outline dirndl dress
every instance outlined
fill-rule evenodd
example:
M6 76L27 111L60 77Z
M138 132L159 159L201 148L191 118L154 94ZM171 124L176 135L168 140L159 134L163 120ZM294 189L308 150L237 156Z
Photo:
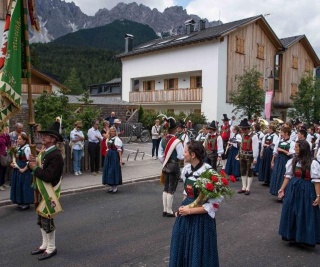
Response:
M122 174L121 170L119 154L118 150L121 149L122 145L122 141L117 137L109 139L111 140L106 144L108 148L103 167L102 184L112 186L122 185Z
M271 171L272 171L271 167L271 163L273 155L273 149L269 148L271 147L265 147L263 153L263 157L261 160L259 168L258 177L259 181L264 181L262 182L269 183L270 181Z
M182 266L187 267L219 267L219 262L217 244L216 221L207 213L203 214L196 214L185 216L178 216L175 222L173 229L171 241L169 266L172 267ZM193 192L195 191L193 185L195 181L194 177L197 175L197 172L191 172L190 170L191 176L186 175L184 181L185 189L187 193L187 196L181 205L187 205L193 202L196 198ZM198 176L207 168L211 168L209 164L204 164L201 168L202 171L198 172ZM190 173L185 171L186 169L190 168L190 164L185 166L182 175L183 178L184 173Z
M230 175L234 175L236 177L240 177L240 161L235 158L237 157L239 150L240 149L233 146L232 145L229 149L227 158L227 162L225 168L225 170L226 174Z
M33 178L31 173L28 168L23 174L19 172L18 168L14 168L12 172L11 181L11 187L10 198L13 203L21 205L25 203L25 205L34 203L34 190L32 187L32 182ZM16 155L16 163L19 168L24 168L27 163L27 157L30 153L29 144L19 148Z
M320 244L320 211L319 206L313 206L312 204L316 197L315 188L311 178L312 175L308 169L303 178L300 167L298 163L294 170L293 175L289 182L285 191L279 229L279 233L285 241L293 241L311 246L315 246L316 244ZM316 168L318 173L316 177L320 177L320 164L314 160L311 166L312 174ZM289 160L286 166L286 175L292 168L292 160Z

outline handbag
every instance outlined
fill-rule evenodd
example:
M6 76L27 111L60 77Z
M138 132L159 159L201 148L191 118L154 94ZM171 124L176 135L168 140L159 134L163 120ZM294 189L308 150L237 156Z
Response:
M165 173L163 172L161 172L160 178L160 182L161 184L165 184Z
M9 166L12 161L12 157L11 154L7 153L5 154L7 155L0 155L0 162L1 166L5 167Z

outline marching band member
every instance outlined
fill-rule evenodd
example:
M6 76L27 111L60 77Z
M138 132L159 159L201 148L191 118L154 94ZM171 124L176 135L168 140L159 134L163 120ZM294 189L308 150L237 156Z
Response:
M259 143L259 154L257 160L257 164L256 162L254 169L253 167L253 172L254 176L258 176L257 175L259 171L259 167L261 162L260 154L261 150L262 141L265 135L264 134L261 130L261 127L259 123L258 123L254 125L255 134L257 135Z
M228 146L228 142L230 138L231 131L230 130L229 120L230 120L227 116L227 114L223 114L223 120L222 118L223 124L220 128L220 135L223 141L223 148L225 152L227 147ZM225 169L225 165L227 156L224 152L222 155L222 169Z
M227 152L225 152L227 155L227 160L225 170L226 174L230 175L234 175L237 180L239 176L240 178L240 163L238 159L236 159L237 155L238 155L240 146L242 139L242 138L239 132L240 130L238 126L233 126L233 132L229 141L228 142Z
M203 143L205 140L207 133L207 125L203 125L201 132L200 132L196 138L196 141L200 141L203 145Z

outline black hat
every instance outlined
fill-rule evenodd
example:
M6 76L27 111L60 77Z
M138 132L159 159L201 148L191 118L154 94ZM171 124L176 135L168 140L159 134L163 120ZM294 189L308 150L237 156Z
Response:
M229 121L230 120L227 116L227 114L223 114L224 119L223 117L222 121Z
M298 119L300 118L296 118L292 124L295 125L299 125L297 124L303 123Z
M213 120L207 127L207 129L212 129L216 130L217 129L216 124L217 123Z
M56 138L58 142L63 142L63 138L59 133L60 126L60 122L59 121L55 121L47 130L43 131L39 131L40 134L46 134L50 136L52 136Z
M184 121L180 120L180 121L176 123L176 127L185 128L185 124Z
M246 118L242 120L241 121L238 127L243 128L250 128L251 127L249 123L248 124L248 119Z
M172 117L166 117L162 119L164 120L163 127L165 129L169 129L167 130L175 129L177 126L177 124L174 118Z
M314 124L318 124L319 126L320 122L318 119L314 119L312 123Z

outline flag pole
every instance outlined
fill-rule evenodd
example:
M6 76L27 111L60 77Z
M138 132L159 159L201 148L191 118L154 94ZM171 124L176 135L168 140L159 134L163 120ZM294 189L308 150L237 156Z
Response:
M31 70L30 51L29 44L28 21L27 16L27 0L22 0L23 2L23 7L24 11L23 13L24 29L25 49L26 69L27 88L28 96L28 100L27 98L29 109L29 122L28 124L30 128L30 144L34 146L34 127L35 123L34 116L34 108L32 96L31 72ZM32 152L33 156L37 154ZM34 152L35 150L35 145L34 147Z

